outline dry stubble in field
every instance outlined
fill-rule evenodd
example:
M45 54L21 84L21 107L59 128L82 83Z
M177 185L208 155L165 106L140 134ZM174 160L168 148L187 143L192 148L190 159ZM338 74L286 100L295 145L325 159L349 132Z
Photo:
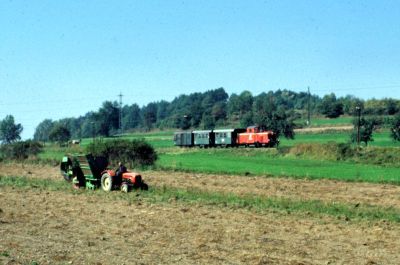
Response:
M246 210L237 210L171 202L167 204L133 203L117 200L108 201L107 196L93 196L84 192L79 194L33 190L21 190L2 186L0 196L0 207L1 261L6 264L25 264L34 261L43 264L167 264L175 263L184 264L399 264L400 234L399 224L384 222L347 222L326 217L318 218L276 213L257 213ZM38 167L29 169L28 176L39 177L46 171L56 174L56 169L51 170ZM150 183L161 180L150 178Z

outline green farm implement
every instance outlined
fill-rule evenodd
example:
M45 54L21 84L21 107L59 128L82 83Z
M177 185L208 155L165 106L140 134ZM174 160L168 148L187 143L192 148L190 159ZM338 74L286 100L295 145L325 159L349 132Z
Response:
M96 189L100 187L105 191L110 191L113 189L120 189L124 192L128 192L131 188L148 190L148 185L144 183L140 174L133 172L126 172L119 174L114 170L108 168L108 160L104 157L95 157L90 154L85 155L79 154L75 154L73 155L67 155L63 157L60 167L61 173L66 181L72 182L73 187L78 189L84 187L87 189Z

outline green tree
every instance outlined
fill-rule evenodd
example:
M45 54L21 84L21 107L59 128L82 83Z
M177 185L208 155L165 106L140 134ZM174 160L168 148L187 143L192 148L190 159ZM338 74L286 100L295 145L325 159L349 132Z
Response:
M0 141L7 144L14 142L21 139L20 135L23 129L22 125L20 124L15 124L14 118L12 115L8 115L1 121L0 122Z
M351 141L356 144L358 137L358 125L359 127L359 132L360 136L359 142L364 142L366 146L367 146L369 142L374 141L373 136L372 138L373 133L378 127L381 123L382 122L378 119L373 117L371 118L364 118L362 117L359 121L358 118L357 118L353 120L354 129L351 135Z
M96 116L94 112L89 112L83 117L82 121L83 119L81 126L81 135L83 138L87 138L92 137L96 134L95 122L95 116Z
M393 115L399 112L398 101L395 100L390 98L385 98L383 100L386 106L386 114L391 115Z
M319 106L320 112L329 118L336 118L343 114L343 104L335 98L337 97L334 95L336 94L332 93L324 96Z
M218 102L212 107L211 114L216 123L224 123L224 120L225 122L227 116L226 107L226 103L222 102Z
M360 107L363 111L364 107L364 101L360 99L350 95L346 95L348 96L343 97L337 100L340 101L342 103L343 107L343 112L349 115L355 115L356 107Z
M229 116L233 118L236 117L241 117L247 113L252 111L253 101L253 97L250 91L243 91L240 95L232 94L227 105L228 111Z
M143 117L144 127L148 130L150 130L157 121L157 104L155 103L149 103L143 110Z
M184 115L180 117L179 118L180 122L179 123L179 128L182 128L180 129L185 130L189 129L191 124L190 125L191 116L189 115Z
M250 111L245 113L240 117L240 126L245 128L254 124L253 119L253 113L254 112Z
M169 114L168 111L169 103L167 101L163 100L161 101L156 103L157 105L157 116L156 120L159 121L160 121L167 118Z
M263 93L255 98L253 109L253 121L260 126L265 127L266 129L274 131L278 137L283 135L287 138L293 139L295 135L294 131L295 123L294 125L295 115L294 111L290 111L286 110L282 107L277 107L274 97L272 93L267 94Z
M61 124L56 124L50 132L49 134L49 138L52 142L53 141L60 143L66 142L70 139L71 135L71 134L67 127Z
M106 101L99 110L98 112L93 114L93 122L95 122L96 135L100 135L108 137L109 136L118 129L119 125L119 105L116 101L112 102L110 101Z
M390 130L391 132L391 137L396 141L400 141L400 113L394 117L394 118L392 122Z
M36 127L34 135L34 140L38 141L42 141L44 142L49 141L49 134L54 124L51 119L45 119Z
M215 121L212 116L211 113L207 112L205 112L204 114L203 112L202 123L202 128L206 130L210 130L215 128Z
M141 120L140 107L136 104L134 104L130 106L124 106L122 110L122 127L124 131L131 129L133 129L139 127Z
M364 106L364 113L368 115L384 115L386 111L387 107L384 101L383 100L373 99L375 98L365 101Z

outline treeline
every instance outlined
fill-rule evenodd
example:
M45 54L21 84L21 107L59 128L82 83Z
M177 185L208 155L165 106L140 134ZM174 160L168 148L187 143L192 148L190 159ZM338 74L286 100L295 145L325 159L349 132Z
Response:
M170 102L165 101L153 102L141 107L136 104L122 106L122 132L137 130L147 131L153 129L180 128L178 129L201 128L207 129L226 126L243 127L255 124L276 128L287 137L291 137L291 127L295 119L306 120L309 108L313 115L321 115L331 118L336 118L343 114L354 115L358 106L362 114L369 115L392 115L400 112L400 100L388 98L363 100L353 96L337 97L332 93L321 97L303 92L295 92L287 90L280 90L254 95L250 91L245 91L239 94L233 94L229 96L223 88L219 88L201 93L194 93L187 95L180 95ZM79 118L68 118L55 121L47 119L43 121L37 126L34 136L35 140L43 141L87 138L95 135L108 137L119 133L119 104L115 101L105 101L97 111L89 112Z

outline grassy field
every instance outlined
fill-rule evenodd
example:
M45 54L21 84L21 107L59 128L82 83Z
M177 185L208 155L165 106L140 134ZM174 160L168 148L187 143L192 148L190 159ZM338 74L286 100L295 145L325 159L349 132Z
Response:
M351 125L352 123L353 117L349 116L343 116L333 119L322 117L311 117L311 126L315 127L332 126L336 126ZM304 125L305 123L305 121L301 120L299 120L295 123Z
M320 117L311 117L311 126L314 127L332 127L339 126L352 125L353 119L356 117L350 116L339 116L341 117L330 119L332 118ZM303 120L298 120L297 119L296 124L305 125L305 121ZM382 115L380 118L387 118L391 116L388 116ZM367 117L369 116L365 116L363 117Z
M324 143L331 142L344 143L349 142L350 138L350 133L346 132L325 132L321 133L298 133L295 135L295 139L291 139L281 138L280 146L293 146L300 143ZM373 141L369 142L369 146L386 147L400 147L400 142L394 142L390 136L390 134L387 130L382 132L377 132L373 134Z
M84 151L84 148L79 146L67 147L60 147L59 145L55 144L45 144L43 152L39 153L39 158L43 160L61 160L64 155L68 153L79 153Z
M116 139L125 139L129 140L136 139L144 139L151 144L155 148L173 147L173 142L172 140L174 131L158 131L160 132L139 133L125 134L119 137L109 138L101 138L102 141L104 141ZM82 139L81 147L85 147L86 146L94 140L90 138L85 138L87 139Z
M169 152L161 153L157 165L163 169L183 171L248 175L258 175L280 177L286 177L316 179L334 179L348 181L362 181L376 183L387 183L400 184L400 176L398 167L385 167L340 161L319 160L303 158L291 156L283 156L275 155L270 152L257 151L250 149L238 148L240 149L226 150L211 149L205 150L186 150L178 152Z

